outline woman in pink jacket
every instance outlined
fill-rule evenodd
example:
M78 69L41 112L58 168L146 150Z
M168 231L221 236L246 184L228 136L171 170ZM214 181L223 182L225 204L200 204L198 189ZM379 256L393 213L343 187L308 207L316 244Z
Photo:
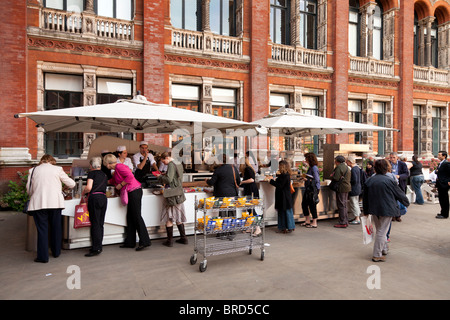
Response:
M74 188L75 184L74 180L70 179L61 166L56 166L56 160L50 155L46 154L40 160L39 165L29 170L28 181L26 186L27 192L30 196L30 201L28 209L28 213L33 216L38 234L37 247L37 258L33 261L38 262L47 263L49 259L49 255L48 251L49 245L49 225L50 227L50 246L53 257L57 257L61 254L62 238L62 222L61 213L64 208L64 199L62 193L62 184L69 188Z
M123 188L127 188L126 190L128 194L126 238L121 248L134 248L136 245L136 232L138 233L139 239L139 244L135 251L139 251L151 245L150 238L144 221L141 215L142 197L143 194L141 184L140 182L136 180L131 171L127 166L121 163L117 163L117 159L113 154L109 154L104 157L103 162L104 166L111 170L115 170L113 177L110 181L119 191Z

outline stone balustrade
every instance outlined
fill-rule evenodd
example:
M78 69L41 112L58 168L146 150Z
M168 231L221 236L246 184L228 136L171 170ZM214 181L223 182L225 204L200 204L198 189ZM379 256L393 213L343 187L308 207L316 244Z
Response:
M287 64L301 66L320 68L326 68L327 64L326 57L326 52L322 51L307 49L300 47L291 46L287 45L276 44L272 44L272 49L271 56L272 62L282 63Z
M79 13L75 12L71 12L48 8L42 7L40 14L40 29L73 34L78 34L91 36L100 38L131 41L134 39L134 22L132 21L118 19L106 17L101 17L94 14L85 12Z

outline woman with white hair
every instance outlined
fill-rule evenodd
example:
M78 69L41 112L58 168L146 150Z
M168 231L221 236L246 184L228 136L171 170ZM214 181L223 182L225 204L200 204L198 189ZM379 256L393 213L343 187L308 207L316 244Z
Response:
M114 175L110 182L115 185L116 189L120 191L123 188L125 188L128 196L127 213L126 222L127 220L126 235L124 243L120 248L134 248L136 245L136 232L138 233L139 239L139 244L135 251L140 251L152 244L144 221L141 215L142 199L143 192L142 190L141 183L137 181L133 174L126 165L117 162L117 158L113 154L108 154L103 158L103 163L109 170L115 170Z
M85 256L90 257L98 255L102 252L102 243L104 232L104 223L107 206L106 190L108 179L106 174L101 169L102 161L101 157L93 157L90 161L90 171L87 177L87 184L83 191L83 196L89 193L88 202L88 209L91 226L90 231L92 246L89 252Z

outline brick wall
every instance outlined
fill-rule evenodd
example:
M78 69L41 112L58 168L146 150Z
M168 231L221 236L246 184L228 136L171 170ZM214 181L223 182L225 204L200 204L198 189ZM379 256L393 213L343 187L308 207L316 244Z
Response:
M27 14L26 1L9 1L7 5L3 5L0 11L0 16L2 35L0 38L0 46L1 50L0 61L0 98L2 118L8 121L2 121L0 140L0 147L13 147L18 146L23 147L27 145L27 128L23 126L18 127L18 122L13 118L14 114L25 112L27 107L26 101L27 91L27 85L26 81L27 73L27 57L26 48L27 44L26 27L26 21Z

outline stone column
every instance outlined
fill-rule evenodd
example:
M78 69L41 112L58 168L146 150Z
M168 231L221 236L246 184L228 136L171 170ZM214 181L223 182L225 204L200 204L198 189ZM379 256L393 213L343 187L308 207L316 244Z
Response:
M429 158L433 158L432 149L432 104L427 101L427 105L421 107L420 119L421 123L420 132L421 140L421 157Z

